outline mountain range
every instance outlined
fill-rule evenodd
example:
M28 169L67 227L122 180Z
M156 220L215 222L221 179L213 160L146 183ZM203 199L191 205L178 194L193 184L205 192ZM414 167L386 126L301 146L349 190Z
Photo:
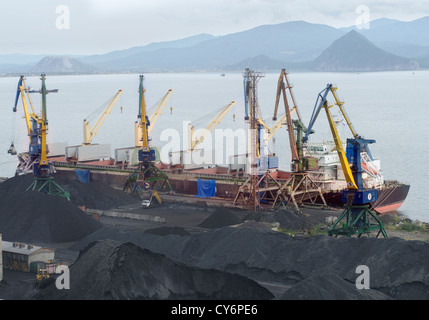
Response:
M407 22L391 19L380 19L371 22L369 29L359 29L354 26L347 28L336 28L322 24L315 24L303 21L295 21L278 24L259 26L245 31L219 36L201 34L186 38L172 41L152 43L148 45L113 51L105 54L73 57L44 55L0 55L0 74L27 73L39 73L62 74L144 72L215 71L241 71L247 67L262 71L277 70L281 68L296 71L331 71L335 72L364 71L410 70L429 68L429 29L429 17L425 17Z

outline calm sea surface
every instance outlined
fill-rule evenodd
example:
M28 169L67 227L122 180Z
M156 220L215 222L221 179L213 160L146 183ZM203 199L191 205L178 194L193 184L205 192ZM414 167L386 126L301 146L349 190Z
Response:
M373 156L380 159L385 179L402 181L411 185L409 195L399 212L413 219L429 222L426 187L429 179L427 163L429 159L429 98L429 71L409 72L347 73L295 73L288 75L293 87L293 92L304 124L308 125L318 94L330 82L338 87L338 94L345 103L346 110L357 132L363 137L376 140L371 149ZM108 102L119 89L124 89L123 94L94 139L93 143L110 143L113 157L115 148L129 147L134 144L134 123L137 119L139 74L134 74L120 75L47 76L46 83L48 89L59 89L58 93L48 94L47 111L49 123L48 143L67 142L69 146L81 144L83 140L82 122L85 118L93 125ZM243 79L241 73L227 74L223 77L216 73L160 73L156 74L145 74L146 101L149 109L153 110L169 88L173 89L173 94L151 133L153 146L161 147L169 142L161 138L161 133L168 129L174 129L184 137L183 122L194 121L223 107L234 100L237 104L215 129L244 129ZM13 177L17 160L6 152L13 140L18 151L25 151L29 147L21 101L16 114L12 112L18 77L0 78L0 113L2 121L0 145L0 176ZM271 125L279 73L265 73L258 83L258 97L263 119ZM280 169L289 170L290 155L287 131L283 127L269 143L270 150L280 156ZM311 138L312 142L331 138L328 123L322 111L314 128L316 132ZM27 85L39 89L41 83L39 77L27 77ZM40 94L32 94L32 100L38 114L41 107ZM348 129L344 126L340 131L342 139L350 136ZM211 121L207 119L195 127L204 128ZM175 146L177 150L185 149L187 144ZM284 107L280 103L279 114L284 113Z

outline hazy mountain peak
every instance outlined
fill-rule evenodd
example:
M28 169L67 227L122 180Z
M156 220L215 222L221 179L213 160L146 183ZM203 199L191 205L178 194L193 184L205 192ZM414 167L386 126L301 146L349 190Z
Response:
M66 56L46 56L37 63L30 71L30 73L88 73L93 72L98 69L94 67L83 63L77 59Z
M356 30L350 30L347 34L336 40L315 60L314 65L315 69L319 71L367 71L402 70L413 70L418 68L418 64L414 61L389 53L379 48Z

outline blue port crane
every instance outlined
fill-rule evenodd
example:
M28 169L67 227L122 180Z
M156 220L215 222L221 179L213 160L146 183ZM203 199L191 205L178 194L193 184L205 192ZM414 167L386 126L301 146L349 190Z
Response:
M320 92L318 96L310 123L309 130L313 125L321 109L325 110L329 125L335 144L335 148L339 156L341 165L347 184L347 188L343 191L342 200L345 205L344 210L329 230L329 235L337 236L340 235L351 236L358 233L358 237L365 233L369 233L374 230L378 230L377 237L381 234L387 238L387 236L382 223L374 213L370 210L370 202L378 200L378 190L373 188L365 188L362 176L362 163L361 154L367 151L368 145L377 142L372 139L365 139L357 135L351 126L351 123L347 116L347 121L355 137L347 139L346 151L345 152L330 110L333 106L328 103L327 98L327 94L333 90L333 84L328 84L325 89ZM337 105L341 108L342 104L336 99ZM306 141L308 137L308 132L303 140ZM337 228L343 220L344 222L341 227ZM371 222L372 217L376 223Z
M25 79L23 75L18 82L18 87L13 110L16 113L19 96L22 98L27 126L28 134L30 138L29 147L29 160L32 165L34 178L33 182L25 191L38 191L50 194L58 195L70 200L70 194L55 182L53 178L53 167L48 158L47 133L48 129L47 108L47 94L50 92L57 92L57 90L47 90L45 82L46 78L45 74L41 74L41 79L42 83L41 88L38 92L42 94L42 105L41 116L36 115L29 96L28 96L33 113L29 113L25 97L25 92L29 93L29 89L25 84Z

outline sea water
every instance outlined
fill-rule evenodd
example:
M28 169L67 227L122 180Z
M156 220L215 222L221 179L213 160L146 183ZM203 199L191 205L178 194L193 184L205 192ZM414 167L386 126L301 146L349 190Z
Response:
M428 222L426 186L429 178L426 162L429 158L428 126L429 120L429 102L427 95L429 80L429 71L403 71L399 72L355 73L293 73L287 74L303 124L308 125L319 93L330 83L334 84L356 132L364 138L377 140L370 146L373 157L380 159L384 179L401 181L411 185L407 199L398 211L410 218ZM93 139L93 143L110 144L113 158L115 149L134 146L134 126L139 110L139 74L74 75L56 76L48 74L46 78L47 89L59 89L58 93L51 93L47 95L48 143L65 143L69 146L80 145L83 141L83 119L88 120L92 128L111 98L122 88L123 93ZM182 150L187 148L187 123L191 122L198 129L205 128L212 119L204 116L215 114L232 101L236 102L233 108L222 120L215 130L231 129L236 132L245 128L243 77L241 72L223 74L217 73L144 73L145 99L150 115L170 88L174 91L151 131L151 145L161 149L173 141L177 142L173 149ZM16 113L12 113L19 77L2 77L0 81L0 98L1 104L0 177L13 177L17 163L17 158L7 153L12 141L19 153L28 150L28 138L21 99ZM275 123L272 119L276 96L277 81L281 70L277 73L262 73L258 81L257 95L262 117L270 127ZM279 169L290 170L290 151L287 129L283 126L268 143L269 150L279 156ZM310 136L310 141L333 140L326 117L322 110L313 128L316 132ZM31 93L31 99L36 113L41 114L41 94ZM27 85L38 90L41 85L40 76L26 78ZM339 132L342 139L352 136L348 126L339 124ZM204 143L217 147L214 133ZM171 132L180 134L180 140L166 139ZM284 113L284 102L280 99L278 118ZM332 113L336 119L341 119L338 108L334 107ZM292 99L288 94L288 104L293 106ZM227 156L220 165L227 165ZM334 104L331 94L327 99Z

